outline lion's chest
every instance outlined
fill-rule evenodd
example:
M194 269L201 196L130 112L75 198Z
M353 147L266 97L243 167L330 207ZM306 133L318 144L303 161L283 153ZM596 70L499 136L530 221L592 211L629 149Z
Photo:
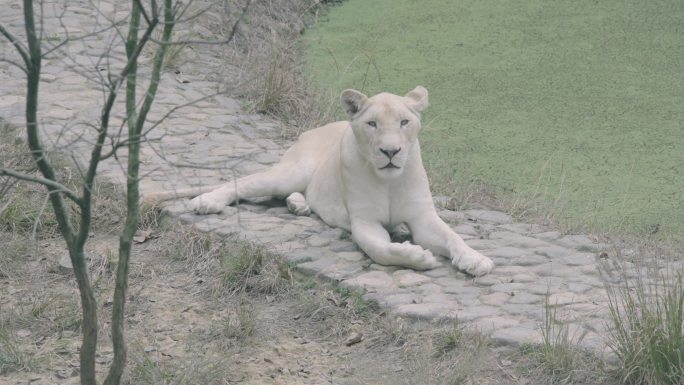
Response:
M416 197L408 191L404 190L398 189L392 184L359 184L355 191L346 197L346 206L351 217L355 216L381 223L384 227L391 228L408 221L411 213L421 206L421 200L415 199Z

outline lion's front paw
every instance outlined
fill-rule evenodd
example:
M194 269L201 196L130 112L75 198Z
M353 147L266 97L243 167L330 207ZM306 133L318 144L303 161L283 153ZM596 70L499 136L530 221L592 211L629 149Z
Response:
M474 250L471 249L453 257L452 262L453 265L460 270L474 276L480 276L488 274L493 269L494 265L493 261L485 256Z
M418 270L426 270L436 268L442 265L440 263L437 259L430 251L406 241L402 243L392 243L389 250L392 255L397 257L398 261L397 264L406 267L412 268Z
M227 204L227 200L223 198L222 194L218 194L216 191L202 194L194 198L190 201L190 208L195 212L199 214L208 214L217 213L221 212L226 205Z

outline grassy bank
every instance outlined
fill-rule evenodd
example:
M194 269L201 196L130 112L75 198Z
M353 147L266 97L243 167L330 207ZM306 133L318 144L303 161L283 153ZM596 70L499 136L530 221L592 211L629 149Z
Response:
M684 171L684 43L684 3L673 0L647 2L610 0L601 2L495 1L400 0L348 1L332 9L318 26L307 32L307 58L316 81L326 90L336 92L351 86L371 94L381 91L404 93L419 83L430 90L431 106L424 118L426 125L422 138L424 157L437 189L446 190L453 182L461 186L489 186L502 200L520 202L553 216L570 228L586 224L592 230L653 235L665 239L681 239L684 232Z

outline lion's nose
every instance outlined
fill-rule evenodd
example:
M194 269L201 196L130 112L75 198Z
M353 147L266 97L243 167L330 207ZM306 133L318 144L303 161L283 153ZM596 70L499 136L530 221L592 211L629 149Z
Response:
M380 151L384 154L391 160L395 154L396 155L401 149L402 148L390 149L386 149L380 148Z

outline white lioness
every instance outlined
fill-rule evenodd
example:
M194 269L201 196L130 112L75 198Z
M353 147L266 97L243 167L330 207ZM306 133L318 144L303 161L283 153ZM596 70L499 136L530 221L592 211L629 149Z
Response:
M296 215L307 215L313 211L329 225L350 231L352 238L374 262L384 265L396 265L421 270L434 268L440 265L434 254L449 257L456 268L475 276L487 274L493 267L492 261L471 248L437 215L429 189L427 177L422 162L417 134L421 128L420 114L428 105L428 94L425 88L419 86L403 97L383 92L370 98L355 90L345 90L341 97L342 106L349 116L351 121L336 122L305 132L276 165L267 171L244 177L191 199L191 207L199 214L217 213L239 198L270 196L287 197L287 206ZM404 224L410 229L413 243L392 243L388 230Z

